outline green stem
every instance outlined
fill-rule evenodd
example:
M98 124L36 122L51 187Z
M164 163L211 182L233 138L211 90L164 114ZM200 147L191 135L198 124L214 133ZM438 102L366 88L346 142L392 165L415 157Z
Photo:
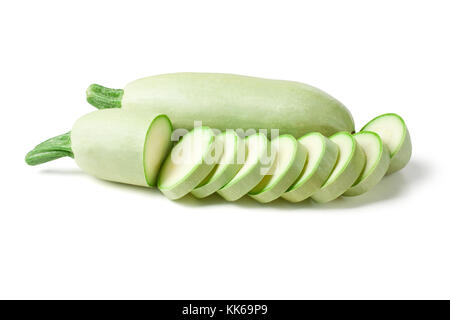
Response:
M96 84L91 84L88 88L86 92L87 100L90 104L99 109L112 108L121 108L121 102L124 90L120 89L115 89L104 87L100 85Z
M71 147L71 143L70 132L51 138L37 145L34 149L27 153L25 159L26 163L33 166L57 159L66 156L70 157L74 157Z

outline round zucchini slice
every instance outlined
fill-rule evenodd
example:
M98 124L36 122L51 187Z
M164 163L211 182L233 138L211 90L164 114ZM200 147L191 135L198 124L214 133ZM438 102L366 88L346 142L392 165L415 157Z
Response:
M382 141L378 134L368 131L363 131L358 133L354 134L356 140L363 150L366 156L366 165L360 176L356 181L353 186L344 193L344 196L356 196L365 193L376 185L385 176L390 164L390 157L388 148Z
M223 146L223 152L222 156L215 167L210 173L192 192L193 195L198 198L203 198L212 194L221 188L231 180L235 176L242 166L243 162L238 159L244 155L245 158L245 142L232 130L228 130L217 136L218 141L220 141Z
M318 132L314 132L301 137L298 141L307 149L307 157L305 167L298 178L281 197L291 202L299 202L305 200L320 189L327 179L335 166L339 152L339 147L333 142Z
M365 155L363 150L358 144L353 136L347 132L340 132L330 137L330 140L337 144L339 148L339 156L335 167L330 176L322 187L317 192L312 195L312 199L319 203L323 203L331 201L339 197L347 190L351 187L360 175L365 165Z
M256 186L249 192L249 196L262 203L266 203L274 200L281 196L297 178L300 174L304 166L307 153L306 148L302 145L291 135L281 135L271 141L272 152L274 155L274 161L270 170L257 186Z
M371 131L377 133L381 139L387 146L390 152L390 165L386 174L390 174L400 170L407 165L411 157L412 149L411 141L409 132L403 119L399 115L392 113L388 113L376 117L363 127L361 131Z
M175 146L163 164L158 180L158 187L163 194L170 199L178 199L190 192L209 174L216 164L217 158L221 156L222 147L217 149L215 145L216 141L214 133L209 127L197 127L185 135Z
M236 201L245 195L257 185L264 177L267 170L265 169L271 166L273 160L269 153L269 142L265 135L258 133L250 136L245 139L245 148L246 150L245 161L240 169L233 179L220 189L218 192L223 198L229 201Z

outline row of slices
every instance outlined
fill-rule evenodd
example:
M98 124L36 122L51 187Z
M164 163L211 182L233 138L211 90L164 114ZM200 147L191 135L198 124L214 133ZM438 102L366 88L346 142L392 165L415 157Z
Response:
M317 132L310 133L298 139L290 135L281 135L269 141L265 135L257 133L242 139L232 130L217 134L208 127L197 127L185 135L173 148L161 167L157 184L162 193L171 199L178 199L190 193L199 198L204 198L216 192L228 201L235 201L247 195L262 203L270 202L280 197L292 202L299 202L309 198L321 203L328 202L342 196L355 196L365 193L373 187L386 175L399 170L407 164L411 156L411 143L408 130L402 118L395 114L384 114L372 120L357 133L339 132L328 138Z

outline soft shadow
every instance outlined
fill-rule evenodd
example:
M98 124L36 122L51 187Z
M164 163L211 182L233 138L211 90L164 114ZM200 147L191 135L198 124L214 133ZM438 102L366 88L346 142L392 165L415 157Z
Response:
M335 200L325 204L319 204L309 199L299 203L291 203L280 198L270 203L262 204L246 196L234 202L228 202L216 193L204 199L198 199L190 194L173 202L177 204L190 207L223 206L264 209L298 210L305 209L321 210L328 209L350 209L373 205L373 204L394 199L411 192L416 184L432 177L432 167L419 160L414 160L409 163L406 168L400 171L383 178L381 182L365 194L354 197L341 197ZM90 177L98 183L137 192L155 195L156 194L163 196L156 188L150 188L130 185L114 182L106 181ZM41 174L51 174L74 175L85 174L79 169L45 169L40 171Z
M91 179L96 181L96 183L107 186L111 186L115 188L119 188L124 190L125 191L130 191L134 193L139 193L147 195L151 194L153 196L157 194L157 195L162 196L162 195L159 190L155 187L151 187L132 185L123 183L104 180L95 177L89 176Z
M110 181L100 179L90 175L84 172L78 168L62 169L48 168L50 169L44 169L39 171L40 174L59 175L82 175L96 183L103 185L107 187L121 188L126 191L145 193L161 194L157 188L151 188L143 186L139 186Z
M417 183L423 183L425 179L429 179L432 175L432 167L421 161L416 160L411 162L402 170L384 177L380 182L380 183L366 193L362 195L354 197L341 197L329 203L322 205L323 208L332 209L349 209L372 205L375 203L390 201L401 196L404 196L413 191ZM319 208L320 206L314 206Z
M400 171L384 177L381 182L365 194L354 197L341 197L328 203L322 204L316 203L309 199L299 203L291 203L280 198L270 203L262 204L246 196L235 202L228 202L218 195L214 194L204 199L197 199L190 194L176 201L176 203L186 206L192 207L225 205L242 207L247 208L293 210L306 209L320 210L347 209L358 208L371 205L385 201L389 201L411 192L416 184L430 178L432 173L432 168L423 162L415 160L409 163L406 168Z
M71 169L63 169L47 168L49 169L44 169L39 171L40 174L63 175L76 175L85 174L82 170L77 168Z

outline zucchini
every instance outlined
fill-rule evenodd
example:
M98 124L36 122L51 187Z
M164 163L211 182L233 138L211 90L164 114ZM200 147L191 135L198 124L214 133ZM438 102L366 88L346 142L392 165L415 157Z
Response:
M361 174L352 187L343 194L345 196L355 196L363 194L375 186L385 176L390 164L390 155L387 146L382 141L378 134L368 131L363 131L353 135L363 150L366 156L366 164Z
M272 166L269 171L257 186L256 186L249 192L249 196L262 203L266 203L275 200L283 194L299 176L304 166L307 153L306 148L302 145L291 135L283 135L276 138L271 141L271 147L275 158Z
M390 152L391 159L389 168L386 174L390 174L400 170L406 166L410 159L412 154L412 146L409 132L403 119L399 115L392 113L388 113L379 116L373 119L362 128L361 131L371 131L377 133L381 139L387 146Z
M101 179L141 186L154 186L159 169L171 146L172 125L168 117L164 115L158 115L152 118L148 118L138 113L132 113L117 109L95 111L86 115L76 121L71 132L48 140L40 144L27 154L26 162L31 165L35 165L56 159L62 156L71 156L82 170Z
M163 194L170 199L174 200L182 197L190 192L205 179L215 166L219 160L223 151L223 147L216 138L213 131L207 127L197 127L185 135L175 146L172 150L162 166L158 180L158 187Z
M337 162L331 174L323 186L315 193L311 197L314 201L321 203L328 202L337 198L343 194L347 190L351 187L360 175L365 165L365 155L363 150L358 144L353 136L346 132L341 132L330 137L330 140L337 144L339 148L339 154Z
M297 138L307 133L316 131L328 136L339 131L354 132L354 124L352 116L344 105L323 91L308 85L292 81L274 80L228 74L202 73L175 73L152 76L131 82L122 89L111 89L95 84L91 85L87 90L87 101L98 108L120 108L131 111L145 111L152 115L162 113L167 114L176 128L192 129L195 121L202 121L204 125L223 131L227 129L265 129L270 137L272 129L279 130L279 134L290 134Z
M269 149L270 144L265 135L258 133L248 136L245 140L245 161L240 169L230 182L229 182L218 191L218 194L228 201L236 201L245 195L257 185L264 177L267 172L267 168L271 168L273 161L273 156L269 155L270 147Z
M320 189L327 179L335 166L339 152L339 147L333 142L321 134L316 132L314 132L301 137L298 141L307 149L307 158L304 170L298 178L281 197L291 202L299 202L308 198L313 194Z
M230 181L237 173L242 166L243 161L239 159L245 159L245 147L244 140L239 137L235 131L228 130L218 135L217 139L223 144L223 153L218 163L210 173L192 192L193 195L198 198L204 198L214 193Z

